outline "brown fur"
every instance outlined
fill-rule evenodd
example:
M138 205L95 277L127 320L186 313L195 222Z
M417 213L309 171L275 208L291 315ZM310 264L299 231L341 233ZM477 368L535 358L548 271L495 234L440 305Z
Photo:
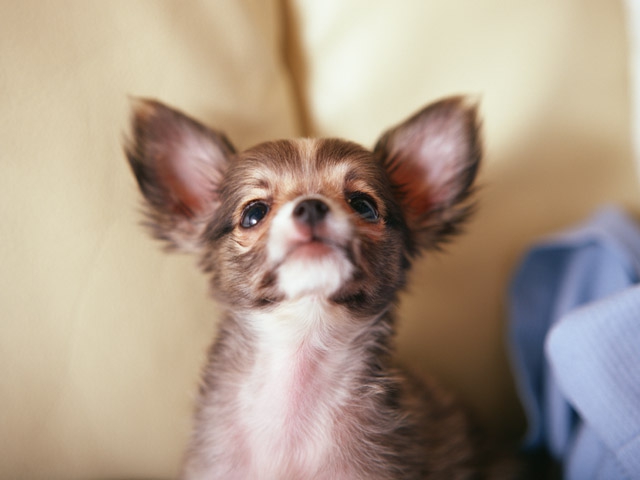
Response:
M155 236L168 242L171 247L198 252L204 271L211 275L212 294L226 309L204 371L192 440L185 459L184 478L253 478L402 479L453 479L482 478L481 462L464 412L450 396L430 381L424 382L396 368L392 362L395 304L414 256L455 234L470 212L469 193L481 157L476 109L458 96L433 104L382 136L373 152L353 143L336 139L266 142L238 154L224 136L153 100L139 102L134 111L132 136L126 154L146 200L147 222ZM330 206L326 224L310 227L326 234L332 254L350 275L336 291L293 300L281 283L281 264L272 261L269 246L277 234L274 217L293 202L316 197ZM246 207L259 200L269 208L264 220L249 229L239 226ZM355 195L364 196L374 205L379 218L372 222L358 215L350 205ZM350 239L332 244L332 229L349 224ZM285 333L284 358L292 361L278 368L280 329ZM284 424L277 423L281 404L293 405L282 409ZM257 413L274 409L273 420ZM271 372L279 372L268 385Z

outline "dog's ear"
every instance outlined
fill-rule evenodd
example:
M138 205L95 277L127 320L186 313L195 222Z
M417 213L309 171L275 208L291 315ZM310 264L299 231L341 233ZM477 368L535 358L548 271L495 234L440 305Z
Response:
M476 106L463 97L454 97L444 99L429 105L401 124L383 134L376 145L374 152L386 169L409 228L408 249L411 254L415 254L421 248L433 247L458 231L462 222L470 215L472 208L469 198L481 157L480 137Z
M208 221L213 217L219 204L218 191L227 165L235 150L223 134L207 128L189 117L154 100L136 99L133 104L131 135L126 141L125 152L145 201L146 224L157 238L167 241L170 248L186 251L197 251L200 245L200 239Z

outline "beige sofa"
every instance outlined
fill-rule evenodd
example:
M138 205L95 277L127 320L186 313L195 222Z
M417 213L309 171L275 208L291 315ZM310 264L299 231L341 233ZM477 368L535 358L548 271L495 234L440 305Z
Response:
M138 228L137 191L122 154L121 141L128 122L128 95L157 97L225 131L239 147L282 136L343 136L370 146L380 132L427 102L448 94L468 92L481 99L487 153L481 177L480 210L465 234L443 254L431 254L417 264L409 292L404 295L398 345L401 359L431 370L468 402L481 422L498 435L516 438L523 426L503 343L505 289L517 260L535 238L581 219L601 203L616 202L637 213L640 201L632 151L624 9L616 0L564 1L455 0L390 2L343 0L114 1L110 2L3 0L0 7L0 478L169 478L175 476L190 425L190 411L204 351L215 330L217 309L208 299L206 281L189 257L167 255Z

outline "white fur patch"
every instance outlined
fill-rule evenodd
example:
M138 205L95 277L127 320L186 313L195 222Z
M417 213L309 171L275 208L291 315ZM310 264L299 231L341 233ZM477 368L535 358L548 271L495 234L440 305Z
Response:
M342 308L311 296L294 301L284 302L273 311L253 315L248 319L260 334L255 365L250 377L240 389L239 402L241 422L244 426L246 446L252 453L250 472L257 478L326 478L329 459L336 457L333 418L349 397L349 393L345 388L350 385L349 378L355 374L351 370L361 368L359 355L354 355L352 341L362 328L368 328L367 321L357 325Z

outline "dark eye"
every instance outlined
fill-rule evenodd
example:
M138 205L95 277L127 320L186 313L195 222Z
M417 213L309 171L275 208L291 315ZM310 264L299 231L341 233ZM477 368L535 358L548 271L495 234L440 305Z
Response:
M267 204L263 202L259 201L255 201L246 206L242 214L240 225L244 228L250 228L256 225L268 214L269 208Z
M350 196L348 202L353 210L360 215L360 217L369 222L375 222L380 218L374 202L369 196L365 194L358 193Z

